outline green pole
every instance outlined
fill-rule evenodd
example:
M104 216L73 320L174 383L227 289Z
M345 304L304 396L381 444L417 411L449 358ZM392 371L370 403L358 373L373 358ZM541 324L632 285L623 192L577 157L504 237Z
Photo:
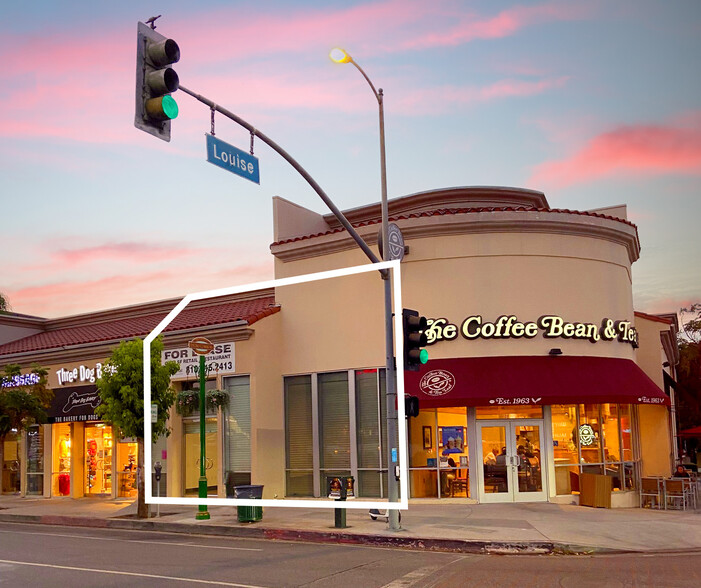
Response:
M206 383L205 364L205 355L199 355L200 388L199 395L200 431L200 466L199 489L199 498L203 499L207 499L206 457L206 448L205 427L206 423L205 404L206 395L205 388ZM199 509L196 516L196 520L207 520L211 518L206 505L203 504L198 507Z

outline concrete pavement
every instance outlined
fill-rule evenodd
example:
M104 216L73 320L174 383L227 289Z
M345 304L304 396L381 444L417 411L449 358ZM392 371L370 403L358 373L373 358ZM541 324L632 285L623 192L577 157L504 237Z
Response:
M147 520L134 518L135 504L126 501L95 498L21 498L17 496L1 496L0 501L0 522L25 522L122 529L143 529L194 534L256 537L271 539L353 543L473 553L560 553L565 554L659 552L701 552L701 511L662 511L646 509L602 509L546 503L509 504L466 504L464 499L432 500L411 500L408 511L402 511L401 531L388 530L385 520L372 521L366 511L348 510L346 529L334 528L334 510L265 507L262 520L254 523L239 523L235 506L210 507L211 520L196 521L196 507L160 506L161 515Z

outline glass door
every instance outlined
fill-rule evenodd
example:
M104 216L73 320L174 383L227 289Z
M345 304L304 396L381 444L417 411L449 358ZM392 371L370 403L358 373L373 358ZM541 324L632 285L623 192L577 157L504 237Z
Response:
M112 494L112 428L100 422L98 425L85 425L85 494L90 495L98 495Z
M200 466L200 426L199 421L185 421L184 426L184 458L185 462L184 491L184 496L197 496L199 488ZM208 489L208 495L217 495L218 460L217 439L217 418L207 418L205 424L205 466Z
M542 420L515 420L513 421L482 421L477 423L479 444L478 448L478 456L482 464L481 473L478 485L480 502L522 502L546 500L541 462L542 436Z

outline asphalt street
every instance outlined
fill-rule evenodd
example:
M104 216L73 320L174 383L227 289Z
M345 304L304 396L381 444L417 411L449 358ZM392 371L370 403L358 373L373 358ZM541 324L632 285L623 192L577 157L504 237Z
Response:
M684 587L701 585L701 575L696 564L697 554L644 554L568 557L549 555L517 556L486 556L349 545L308 543L174 534L162 532L93 529L27 524L0 523L0 584L11 586L72 586L173 586L190 584L268 588L291 587L351 586L355 588L442 588L468 586L569 587L586 588L590 586L623 587L636 586Z

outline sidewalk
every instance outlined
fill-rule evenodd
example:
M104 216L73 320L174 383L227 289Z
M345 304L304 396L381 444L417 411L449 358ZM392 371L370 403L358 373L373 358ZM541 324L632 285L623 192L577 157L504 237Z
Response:
M334 528L334 510L265 507L262 520L255 523L238 523L236 506L210 507L211 520L196 521L196 507L161 505L161 517L144 520L134 518L135 505L126 501L93 498L67 499L23 498L3 495L0 499L0 522L22 522L124 529L152 530L183 533L322 542L337 542L475 553L553 553L568 554L646 552L701 552L701 511L661 511L646 509L602 509L545 503L509 504L466 504L460 500L410 500L408 511L402 511L401 531L388 530L385 520L372 521L366 511L347 510L347 529Z

